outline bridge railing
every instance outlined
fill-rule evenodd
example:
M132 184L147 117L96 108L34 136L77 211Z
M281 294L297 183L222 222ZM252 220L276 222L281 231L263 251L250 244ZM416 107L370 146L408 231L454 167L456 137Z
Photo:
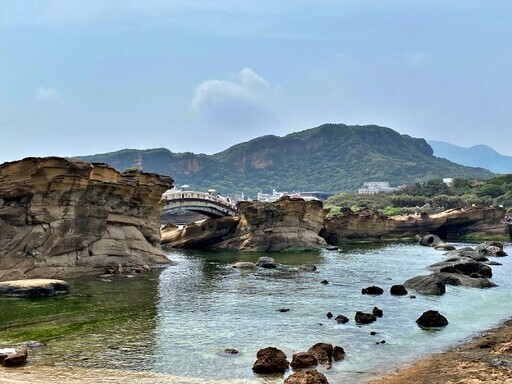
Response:
M209 193L193 191L175 191L173 192L165 192L162 197L165 201L169 202L190 199L194 199L210 201L220 205L226 206L228 208L232 210L236 210L236 204L230 201L226 198L213 195Z

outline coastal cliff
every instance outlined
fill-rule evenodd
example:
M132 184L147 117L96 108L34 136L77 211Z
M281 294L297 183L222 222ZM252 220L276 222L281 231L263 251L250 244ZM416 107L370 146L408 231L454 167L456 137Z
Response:
M173 180L169 177L135 171L120 173L106 165L56 157L29 158L0 165L0 280L36 277L59 277L89 272L111 266L136 266L169 262L160 248L160 200L164 191L172 187Z
M318 201L307 201L285 197L273 203L255 202L245 202L239 205L240 216L206 220L206 221L188 225L181 229L175 228L167 228L162 231L162 244L166 244L172 247L182 247L186 248L201 247L216 249L221 249L247 251L281 251L289 249L308 249L321 247L326 245L325 240L318 235L323 226L324 215L322 203Z
M453 209L435 214L418 214L393 216L388 217L370 209L366 209L356 212L347 209L337 216L326 218L324 223L325 227L321 234L331 244L343 239L397 239L411 237L417 234L423 234L430 233L435 234L445 239L457 239L464 236L472 236L480 238L490 238L506 240L510 238L508 225L501 220L506 212L503 208L495 207L476 207L468 209Z

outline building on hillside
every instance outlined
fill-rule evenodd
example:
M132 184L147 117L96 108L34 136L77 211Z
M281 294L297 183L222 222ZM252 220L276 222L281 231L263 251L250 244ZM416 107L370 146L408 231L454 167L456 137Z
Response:
M455 178L444 178L442 179L445 184L449 186L452 186L454 179Z
M363 187L358 189L358 194L372 195L383 192L392 192L397 190L399 188L391 187L389 186L389 182L364 182Z

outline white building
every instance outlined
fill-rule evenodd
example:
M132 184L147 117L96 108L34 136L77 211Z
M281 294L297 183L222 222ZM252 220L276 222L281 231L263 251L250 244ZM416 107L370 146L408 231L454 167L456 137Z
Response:
M392 192L397 190L397 188L391 187L389 186L389 182L364 182L363 187L358 189L358 194L374 195L375 194L382 192Z

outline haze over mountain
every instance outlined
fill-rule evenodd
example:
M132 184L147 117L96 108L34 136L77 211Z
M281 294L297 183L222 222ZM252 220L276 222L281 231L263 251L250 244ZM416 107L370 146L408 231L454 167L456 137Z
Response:
M503 174L512 172L512 156L501 155L491 147L484 145L477 145L467 148L440 141L428 141L429 144L433 149L435 156L444 158L456 163L468 166L484 168L496 173L501 173Z
M342 124L325 124L318 127L290 134L283 137L268 135L235 145L221 152L211 155L188 153L174 153L164 148L145 150L127 149L110 153L79 157L85 161L106 163L121 171L133 167L140 167L147 172L153 172L174 177L176 187L187 183L193 190L205 190L213 187L223 194L243 193L253 198L258 190L269 192L273 189L280 191L309 191L316 190L335 193L346 191L354 192L366 181L388 181L393 186L436 178L455 177L487 179L494 175L488 170L464 166L433 156L433 150L424 139L399 134L391 129L374 125L362 126L349 126Z

